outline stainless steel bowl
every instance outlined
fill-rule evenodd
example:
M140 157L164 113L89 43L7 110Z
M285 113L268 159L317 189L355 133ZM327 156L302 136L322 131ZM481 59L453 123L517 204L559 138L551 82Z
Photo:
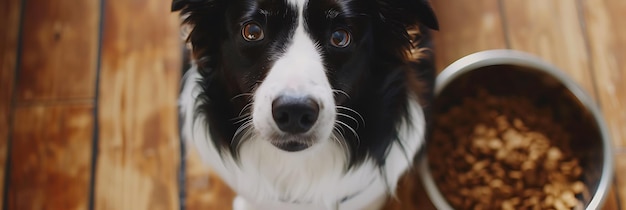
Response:
M489 50L475 53L462 58L450 65L439 74L436 80L435 96L435 106L451 102L449 100L441 102L442 98L458 98L475 92L476 88L485 88L490 91L494 91L501 95L521 95L527 97L538 97L542 95L541 102L558 108L559 112L578 117L574 122L567 122L568 126L574 126L578 129L569 129L573 137L572 142L572 148L583 168L582 180L587 186L589 193L579 198L587 209L601 209L609 190L614 171L613 165L612 144L607 127L600 111L593 98L588 95L579 85L562 71L538 58L522 52L510 50ZM430 172L428 157L426 153L419 162L420 174L428 195L435 206L439 209L453 209L439 190Z

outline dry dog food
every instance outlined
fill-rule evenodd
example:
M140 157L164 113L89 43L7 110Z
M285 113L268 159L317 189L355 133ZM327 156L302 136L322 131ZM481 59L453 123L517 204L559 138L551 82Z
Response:
M582 208L582 203L576 198L587 189L580 180L582 169L570 150L568 134L558 125L552 121L550 110L534 107L529 101L519 97L493 97L482 91L476 98L466 98L460 106L452 107L448 111L437 116L428 154L432 174L440 190L452 206L458 209L562 209Z

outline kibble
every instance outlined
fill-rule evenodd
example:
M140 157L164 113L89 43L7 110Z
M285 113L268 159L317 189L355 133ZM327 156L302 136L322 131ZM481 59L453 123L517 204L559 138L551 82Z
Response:
M583 205L578 199L587 189L581 181L582 170L578 160L574 157L569 144L570 138L567 132L550 118L551 110L534 107L529 100L519 97L495 97L482 90L478 96L464 99L462 103L437 116L428 153L431 170L437 185L450 204L457 209L572 209Z

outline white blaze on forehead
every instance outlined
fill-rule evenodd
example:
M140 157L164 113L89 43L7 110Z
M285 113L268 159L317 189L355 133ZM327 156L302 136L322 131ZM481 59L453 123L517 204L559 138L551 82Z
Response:
M309 0L287 0L288 4L293 6L297 6L298 10L301 11L304 6L308 1Z
M288 0L288 4L293 7L297 8L297 12L298 19L297 23L296 34L298 34L300 30L300 32L304 32L305 21L304 20L304 9L308 2L308 0Z
M327 80L326 73L321 55L317 44L305 30L305 23L303 15L304 14L303 10L307 3L307 0L289 0L289 4L297 8L298 10L298 21L293 34L284 53L280 57L279 55L270 73L277 77L282 77L290 88L300 89L309 84L318 85L324 85Z
M326 97L325 92L320 89L329 90L332 98L332 91L326 73L322 56L317 44L307 32L303 15L303 12L309 0L288 0L288 4L292 7L297 9L297 20L296 25L290 27L296 28L286 44L286 50L281 54L276 56L276 60L266 77L261 86L270 86L268 87L260 87L260 90L271 87L270 91L260 92L271 94L270 98L275 98L277 94L288 92L303 96L309 96L316 100L321 100Z

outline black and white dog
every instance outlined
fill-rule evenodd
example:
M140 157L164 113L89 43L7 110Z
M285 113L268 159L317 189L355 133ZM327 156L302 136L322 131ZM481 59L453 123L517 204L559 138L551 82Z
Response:
M428 102L431 97L434 73L427 28L438 29L438 23L428 2L424 0L173 0L172 11L180 11L185 24L191 28L187 37L193 52L193 64L185 76L180 101L184 138L195 146L204 161L208 163L238 195L233 204L234 209L378 209L394 192L399 178L411 165L424 140ZM421 32L413 35L409 29Z

